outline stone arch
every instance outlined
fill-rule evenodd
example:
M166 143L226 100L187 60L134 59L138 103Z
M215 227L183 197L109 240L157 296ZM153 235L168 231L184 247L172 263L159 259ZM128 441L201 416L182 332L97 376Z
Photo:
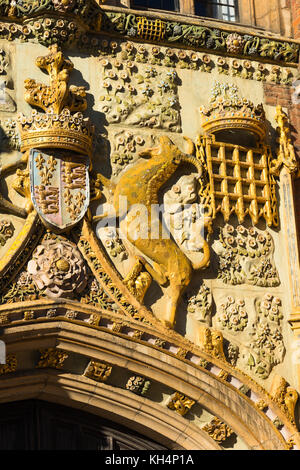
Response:
M225 364L220 364L220 360L211 358L210 371L187 360L129 337L69 321L55 320L12 326L5 331L8 356L15 356L17 364L14 370L3 369L0 384L0 403L36 398L80 409L124 425L149 438L161 443L170 449L209 450L222 448L222 442L213 439L213 433L206 432L203 428L216 418L231 429L247 449L288 449L288 441L292 436L298 448L298 434L279 407L271 401L270 396L245 375ZM146 395L134 393L125 386L130 376L146 377L152 384ZM91 361L110 366L111 372L107 379L103 380L96 375L90 377L86 372ZM176 392L193 402L187 413L179 414L178 409L167 406ZM40 351L52 351L65 354L60 365L52 361L42 363ZM283 424L282 430L277 429L274 422L277 417ZM265 405L262 411L258 405L263 401ZM242 387L248 386L246 394Z

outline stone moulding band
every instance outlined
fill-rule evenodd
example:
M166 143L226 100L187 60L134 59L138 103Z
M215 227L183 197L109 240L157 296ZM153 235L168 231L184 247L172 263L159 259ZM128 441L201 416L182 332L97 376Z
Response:
M123 339L135 342L150 347L181 361L196 369L204 370L209 376L221 381L248 401L275 427L276 417L282 424L281 429L276 428L276 432L287 446L290 439L294 440L294 449L298 450L300 442L298 432L295 426L265 389L241 371L234 368L228 363L211 356L205 351L201 351L192 345L194 350L186 350L186 354L182 357L182 343L162 341L162 337L150 328L137 322L123 319L112 312L100 312L98 325L88 320L93 309L82 307L78 313L78 318L72 320L67 316L68 308L60 303L46 302L42 305L35 302L28 302L27 309L33 308L35 313L35 319L29 317L25 318L24 306L10 306L11 311L7 314L0 311L0 319L5 315L11 318L1 326L7 328L16 328L20 325L27 325L45 322L63 322L72 323L94 329L105 334L115 335ZM122 322L122 328L118 331L114 331L113 326L115 322ZM47 312L49 307L56 312L56 316L48 317Z
M46 7L40 6L38 12L29 7L18 11L18 15L10 15L1 4L7 3L0 0L0 13L4 21L8 20L13 22L0 24L0 38L11 40L17 39L28 40L36 39L43 44L48 45L55 42L61 45L72 43L87 49L98 47L95 41L97 34L102 33L120 36L132 40L163 44L197 50L209 51L222 55L245 58L294 66L298 65L300 46L298 42L285 40L281 38L271 37L250 33L239 28L239 33L224 28L211 26L201 20L201 24L190 23L171 20L166 17L164 20L157 18L154 13L144 13L142 17L140 12L128 11L113 9L102 9L94 3L93 12L86 19L79 8L68 11L56 11L51 1L46 2ZM62 23L60 28L55 28L51 21L58 18ZM102 18L99 28L95 28L95 16Z
M101 31L125 36L133 40L147 40L147 42L156 42L170 44L174 47L179 46L199 50L204 50L213 51L216 53L255 59L262 59L266 61L292 64L297 65L299 57L300 45L298 42L287 41L278 38L263 36L241 32L235 33L231 30L221 29L204 25L189 24L177 21L164 20L163 35L157 36L156 32L157 28L151 27L155 33L152 38L149 34L151 22L157 24L157 18L150 14L142 17L138 14L118 11L112 11L104 10L103 15L102 26ZM147 25L144 34L141 26L142 20ZM235 46L236 40L240 45Z

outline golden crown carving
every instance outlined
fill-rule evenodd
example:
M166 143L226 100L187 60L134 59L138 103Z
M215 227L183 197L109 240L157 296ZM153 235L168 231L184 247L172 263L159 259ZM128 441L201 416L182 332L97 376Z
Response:
M33 111L31 117L27 117L22 114L18 116L21 138L21 150L25 151L31 148L57 148L69 150L91 156L94 129L88 118L84 118L82 113L87 107L85 87L68 86L70 73L74 67L73 63L64 57L58 46L54 45L49 47L50 53L46 56L36 58L36 65L42 70L46 71L50 77L50 85L41 84L32 79L25 79L25 100L32 106L42 109L45 113Z
M214 84L211 101L207 107L203 106L200 109L202 120L202 127L206 134L211 134L228 129L239 129L253 134L261 140L265 139L266 133L266 123L265 114L262 104L255 106L252 102L245 98L240 98L238 88L232 84L221 84L217 82Z

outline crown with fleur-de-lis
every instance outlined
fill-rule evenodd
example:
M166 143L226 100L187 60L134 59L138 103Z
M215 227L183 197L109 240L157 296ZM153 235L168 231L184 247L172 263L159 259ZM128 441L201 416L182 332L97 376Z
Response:
M18 118L21 136L21 150L25 151L31 148L60 148L91 156L92 151L93 127L88 118L84 118L82 112L87 109L86 92L84 87L68 86L70 74L74 67L73 63L64 57L57 44L49 47L49 55L37 58L36 65L42 70L46 71L50 77L50 85L41 84L32 79L25 79L25 100L32 106L42 109L44 113L34 110L29 118L21 114Z
M266 122L265 113L262 105L255 105L247 99L239 97L239 90L234 84L222 83L216 82L212 90L212 94L210 102L208 106L202 106L200 109L202 120L202 127L206 134L211 134L228 129L241 129L257 136L260 141L264 139L266 135Z

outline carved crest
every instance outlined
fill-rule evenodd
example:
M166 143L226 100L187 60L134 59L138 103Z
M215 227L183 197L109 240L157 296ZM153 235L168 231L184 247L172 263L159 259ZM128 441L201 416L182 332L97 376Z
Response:
M31 195L34 206L39 214L46 223L62 230L72 226L79 222L85 214L89 204L89 177L88 173L89 161L88 157L65 156L65 155L43 153L37 149L31 149L29 158L30 176Z

